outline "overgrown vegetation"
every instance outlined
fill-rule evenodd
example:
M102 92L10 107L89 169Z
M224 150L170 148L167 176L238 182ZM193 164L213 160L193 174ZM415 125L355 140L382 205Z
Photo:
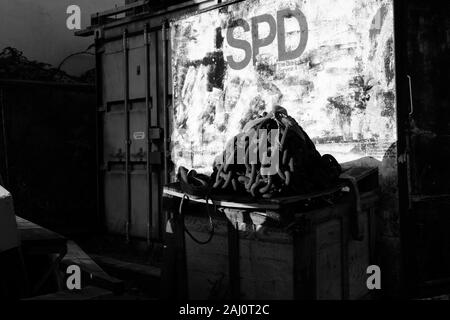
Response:
M15 48L11 47L5 47L0 53L0 79L26 80L39 81L47 81L65 83L88 83L93 84L95 81L95 69L87 71L86 73L79 77L72 76L63 71L53 67L51 65L37 61L29 60L22 52Z

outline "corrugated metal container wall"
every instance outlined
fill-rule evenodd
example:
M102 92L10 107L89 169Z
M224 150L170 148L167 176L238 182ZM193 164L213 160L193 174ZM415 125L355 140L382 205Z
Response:
M102 103L99 109L100 121L102 127L103 155L102 181L104 185L104 209L108 231L119 234L124 233L137 237L159 237L160 188L164 178L162 163L163 140L162 129L164 125L163 83L161 79L163 54L161 45L161 31L142 32L129 34L125 27L122 31L122 37L118 37L114 40L102 43L98 48L98 58L101 62L101 76L102 80L101 91Z
M169 179L169 172L172 168L168 155L169 132L168 123L168 109L171 104L172 85L170 71L171 54L168 21L176 17L217 4L221 1L198 1L170 7L165 11L146 13L145 3L141 1L92 17L92 25L90 32L94 31L96 41L98 106L98 138L99 146L98 163L99 167L98 184L100 196L99 210L105 222L107 232L150 241L161 239L166 220L162 212L162 187ZM107 17L126 14L113 22ZM137 10L139 14L130 15L130 11Z

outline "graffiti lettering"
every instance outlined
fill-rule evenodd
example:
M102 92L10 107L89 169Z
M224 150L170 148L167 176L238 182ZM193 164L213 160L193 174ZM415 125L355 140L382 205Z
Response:
M251 18L251 29L249 23L243 19L234 20L227 29L227 41L230 46L234 48L244 50L245 56L241 61L237 61L232 55L227 56L226 60L231 68L237 70L243 70L253 59L253 64L255 64L261 48L265 47L273 43L276 37L278 40L278 60L283 61L296 59L304 52L308 39L308 27L306 18L300 10L283 9L277 12L277 20L271 14L264 14ZM300 39L296 49L287 50L286 39L286 33L285 20L289 18L295 18L299 24L300 30ZM234 32L236 28L241 28L246 32L251 31L252 40L251 43L245 40L236 38ZM269 26L269 34L262 39L259 35L259 26L264 23Z

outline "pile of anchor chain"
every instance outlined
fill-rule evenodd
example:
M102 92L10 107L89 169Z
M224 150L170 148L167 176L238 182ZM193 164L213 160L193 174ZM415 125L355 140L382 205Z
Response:
M321 156L306 133L294 119L290 117L285 109L278 106L270 113L250 122L244 127L243 132L229 141L225 151L217 157L214 166L214 172L212 176L214 192L219 193L227 192L244 194L249 193L254 197L270 199L277 196L288 196L308 193L326 188L335 183L341 172L341 167L331 155ZM252 144L248 138L250 130L258 133L258 144ZM267 144L266 152L261 153L254 148L260 148L264 139ZM243 161L239 161L239 147L245 154ZM272 157L277 151L279 157ZM250 157L251 151L256 156ZM276 131L276 137L272 136ZM275 159L276 163L271 162Z

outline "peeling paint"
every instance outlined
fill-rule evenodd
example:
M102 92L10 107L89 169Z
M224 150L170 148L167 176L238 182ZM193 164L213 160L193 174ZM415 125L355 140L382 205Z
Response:
M280 104L297 120L316 143L319 152L332 154L341 162L353 160L365 156L372 156L381 161L389 148L396 140L393 22L392 0L282 0L278 1L260 0L249 0L182 19L173 23L172 32L174 95L172 146L172 159L177 166L184 166L208 173L215 156L224 149L227 140L240 131L246 122L271 109L275 105ZM299 58L279 62L279 49L277 35L272 42L260 47L255 63L250 62L243 70L234 70L225 62L230 55L240 62L245 56L245 50L234 48L227 40L227 29L238 18L249 22L249 31L239 28L234 29L234 37L245 41L252 46L255 35L252 31L252 17L268 14L276 19L278 11L286 8L300 10L306 18L308 27L306 49ZM293 50L305 35L294 18L285 18L286 50ZM267 23L259 23L256 37L261 40L274 34Z

